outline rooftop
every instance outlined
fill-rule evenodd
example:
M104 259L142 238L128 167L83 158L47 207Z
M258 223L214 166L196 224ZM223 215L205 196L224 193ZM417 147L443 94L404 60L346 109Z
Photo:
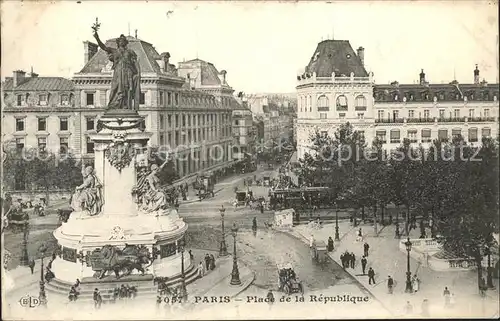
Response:
M219 72L217 69L212 63L197 58L179 63L179 69L180 73L184 73L189 74L190 79L196 79L200 76L200 81L202 86L217 86L228 85L222 82L219 76L226 72ZM187 71L191 69L193 71Z
M23 81L17 87L13 88L13 77L6 77L2 87L4 91L12 90L21 91L70 91L74 89L73 81L62 77L25 77Z

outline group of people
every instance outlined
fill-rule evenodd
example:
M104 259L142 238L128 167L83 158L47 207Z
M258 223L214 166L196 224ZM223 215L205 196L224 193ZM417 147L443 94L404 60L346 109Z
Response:
M285 284L290 280L296 280L296 275L295 271L291 268L286 268L279 270L280 287L280 291L284 285Z
M204 258L205 264L204 266L202 261L200 261L198 268L198 274L200 278L204 276L208 271L216 269L215 268L215 258L213 254L209 254L207 253Z
M75 301L77 300L79 295L80 295L80 281L78 278L75 283L71 287L68 296L70 302Z
M130 286L127 284L123 284L119 287L115 287L113 290L112 302L115 303L117 299L121 299L134 298L137 296L137 288L134 286Z
M351 253L346 250L345 252L340 255L340 259L343 267L344 269L349 268L355 268L356 258L355 254L352 251Z

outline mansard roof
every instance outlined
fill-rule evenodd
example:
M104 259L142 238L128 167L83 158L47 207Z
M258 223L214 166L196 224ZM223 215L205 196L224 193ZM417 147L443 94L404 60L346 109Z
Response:
M191 68L195 68L199 69L199 75L201 78L201 85L206 86L219 86L223 85L219 77L220 72L217 69L212 63L197 58L193 59L183 62L179 63L179 67L180 69L184 67ZM193 76L197 77L198 75Z
M375 85L373 90L375 101L380 102L390 102L433 101L435 96L438 101L463 101L465 96L470 101L493 101L495 95L498 100L499 88L499 84L488 84L484 82L477 84L459 84L456 80L448 84L401 84L394 82L391 84L381 84Z
M72 81L68 79L61 77L25 77L23 81L18 86L14 87L13 84L13 77L6 77L2 87L4 91L14 90L19 91L70 91L74 89L74 85Z
M356 77L368 77L368 73L365 69L361 60L356 54L348 40L326 40L319 43L314 53L305 69L305 73L311 74L315 72L317 77L331 77L333 71L338 78L339 76L349 77L352 71Z
M128 44L128 48L134 51L137 55L141 71L147 73L161 73L160 67L156 61L156 60L160 59L160 55L153 46L153 45L149 43L131 36L127 36ZM81 73L98 73L102 72L103 68L108 64L109 60L106 52L101 49L99 49L97 53L90 59L80 72ZM114 38L106 41L105 45L112 48L117 48L116 40L119 38Z

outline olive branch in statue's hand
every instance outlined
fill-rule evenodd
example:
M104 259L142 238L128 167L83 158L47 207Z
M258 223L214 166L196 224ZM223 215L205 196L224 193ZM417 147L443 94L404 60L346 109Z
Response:
M101 24L98 22L98 18L96 18L96 22L93 24L91 28L92 28L94 35L94 36L98 34L97 33L99 29Z

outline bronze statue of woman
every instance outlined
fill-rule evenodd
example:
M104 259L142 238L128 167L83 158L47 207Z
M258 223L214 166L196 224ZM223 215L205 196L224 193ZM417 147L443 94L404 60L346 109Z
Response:
M116 40L117 48L112 48L107 46L101 41L97 32L99 25L96 20L96 24L92 27L94 36L100 48L107 52L109 60L113 63L112 68L114 72L111 84L111 90L107 109L127 109L137 111L139 107L140 95L140 68L137 55L133 50L127 48L128 42L127 38L122 34Z

